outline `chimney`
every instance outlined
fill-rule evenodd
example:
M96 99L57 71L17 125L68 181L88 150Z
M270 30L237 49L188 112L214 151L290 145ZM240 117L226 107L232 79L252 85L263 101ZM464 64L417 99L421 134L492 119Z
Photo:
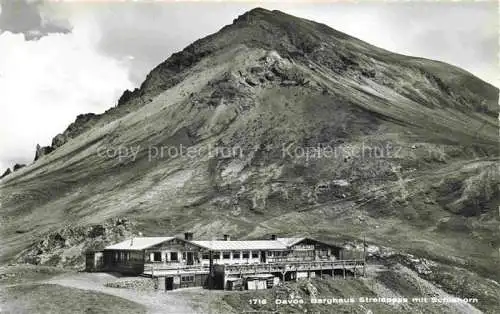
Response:
M273 234L271 236L271 240L277 240L277 235Z
M184 239L189 241L192 240L193 240L193 233L191 232L188 232L184 233Z
M223 237L224 241L230 241L230 235L226 234L224 234Z

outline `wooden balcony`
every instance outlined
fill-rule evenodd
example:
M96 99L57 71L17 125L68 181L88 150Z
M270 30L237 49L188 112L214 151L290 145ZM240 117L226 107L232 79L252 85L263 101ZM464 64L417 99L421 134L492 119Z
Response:
M333 261L319 261L297 262L286 262L261 264L217 265L217 267L223 267L225 274L250 274L273 273L281 273L301 271L311 271L330 270L341 269L350 270L359 269L364 266L364 260L337 260Z
M301 262L292 261L248 264L234 264L230 265L218 264L214 264L216 271L223 271L227 274L236 274L240 275L249 274L280 273L308 271L332 270L339 269L350 270L361 269L365 264L364 260L328 260L324 261L299 261ZM188 274L208 273L210 270L208 265L190 265L158 263L146 263L144 266L144 271L143 275L152 277L172 275Z
M169 275L191 274L208 273L210 267L201 265L187 265L167 263L145 263L144 266L144 271L143 275L150 277L166 276Z

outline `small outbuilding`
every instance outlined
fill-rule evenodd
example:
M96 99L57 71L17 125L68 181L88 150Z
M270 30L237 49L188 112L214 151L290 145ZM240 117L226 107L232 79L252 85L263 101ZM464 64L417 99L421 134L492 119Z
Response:
M246 276L245 278L246 288L249 290L263 290L272 288L274 286L275 276L271 274L254 274L256 275Z

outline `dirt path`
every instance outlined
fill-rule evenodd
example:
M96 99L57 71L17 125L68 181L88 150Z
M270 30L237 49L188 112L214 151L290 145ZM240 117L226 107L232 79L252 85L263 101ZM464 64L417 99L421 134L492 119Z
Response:
M111 288L104 286L104 283L117 280L113 275L102 273L73 273L58 276L44 282L46 283L53 284L80 289L95 291L116 296L144 305L147 309L149 313L163 313L181 314L204 313L206 312L199 309L195 310L190 304L189 299L179 293L171 292L167 293L163 291L137 291L129 289ZM197 293L193 289L192 293Z

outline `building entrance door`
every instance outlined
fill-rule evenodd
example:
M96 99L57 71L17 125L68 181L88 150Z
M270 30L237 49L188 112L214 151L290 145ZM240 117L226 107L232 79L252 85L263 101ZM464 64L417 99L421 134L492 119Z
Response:
M260 259L261 263L265 263L266 261L266 251L261 251L260 254Z
M173 277L166 277L165 280L165 290L173 290Z
M193 252L187 252L186 255L186 259L187 265L193 265L194 263L194 256Z

